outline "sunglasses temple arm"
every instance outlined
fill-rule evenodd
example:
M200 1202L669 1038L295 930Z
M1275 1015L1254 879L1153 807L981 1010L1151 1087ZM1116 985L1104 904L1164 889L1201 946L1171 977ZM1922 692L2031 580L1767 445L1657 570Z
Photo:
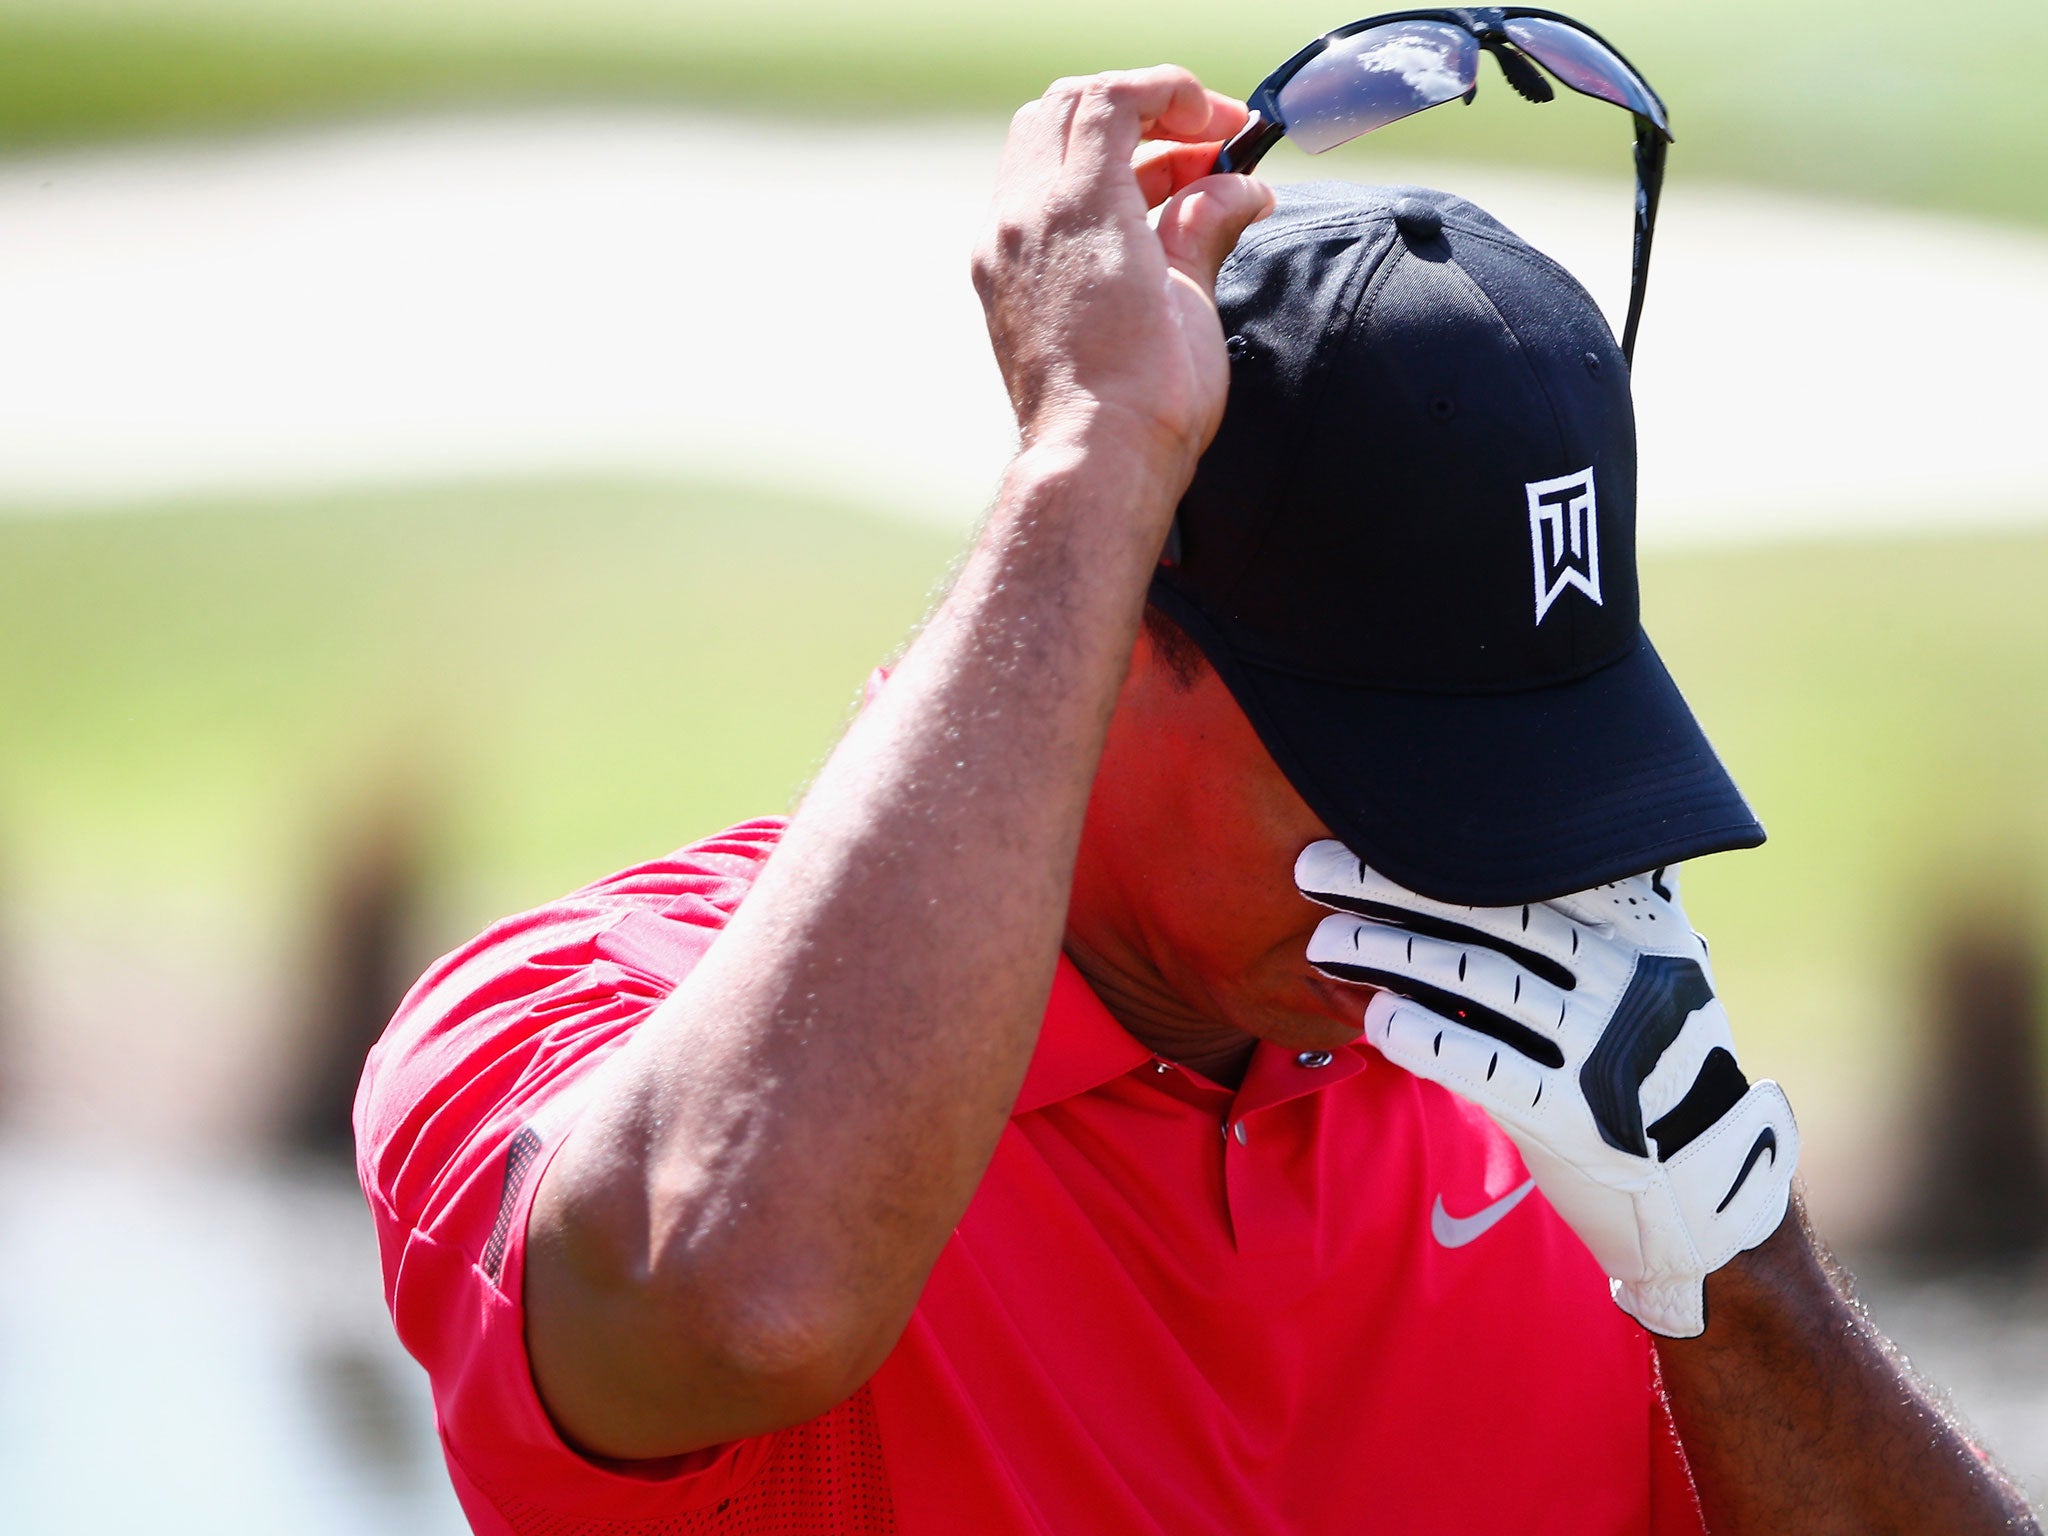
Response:
M1210 170L1210 174L1234 173L1249 174L1269 150L1284 136L1285 130L1280 123L1266 119L1260 110L1254 108L1244 126L1222 146Z
M1637 115L1635 154L1637 181L1631 291L1622 341L1624 355L1631 365L1645 298L1653 238L1668 147L1667 137L1646 118Z

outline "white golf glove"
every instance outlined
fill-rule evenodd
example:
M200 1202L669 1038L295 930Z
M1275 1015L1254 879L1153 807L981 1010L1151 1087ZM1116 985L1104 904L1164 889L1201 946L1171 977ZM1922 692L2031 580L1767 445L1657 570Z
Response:
M1507 908L1460 907L1416 895L1376 874L1339 842L1322 841L1304 850L1294 872L1303 895L1338 912L1321 922L1309 945L1308 959L1327 976L1381 987L1365 1012L1366 1039L1392 1062L1481 1106L1517 1145L1537 1185L1610 1276L1615 1302L1655 1334L1694 1337L1706 1327L1704 1277L1775 1232L1785 1215L1798 1151L1797 1125L1775 1082L1748 1083L1736 1063L1725 1009L1715 996L1705 942L1692 931L1667 870L1543 903Z

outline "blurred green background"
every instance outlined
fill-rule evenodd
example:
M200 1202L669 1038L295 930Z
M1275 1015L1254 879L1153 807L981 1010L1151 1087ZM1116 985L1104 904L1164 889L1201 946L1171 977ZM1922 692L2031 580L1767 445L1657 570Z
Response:
M83 896L118 862L127 880L286 933L311 900L339 822L405 795L436 806L423 848L437 940L744 815L783 810L831 741L864 672L906 637L956 542L888 519L885 508L832 505L732 486L518 483L62 516L29 506L0 523L0 619L10 664L0 676L0 848L17 891ZM1657 556L1646 575L1652 629L1774 834L1768 849L1696 870L1693 901L1747 1030L1768 1034L1809 1099L1893 1093L1914 1060L1911 1028L1936 894L2039 885L2048 746L2040 714L2048 622L2033 594L2048 575L2048 534L1906 537ZM1319 3L959 6L919 0L839 6L784 0L734 7L613 0L0 0L0 141L13 148L166 133L215 133L392 109L589 102L714 103L777 120L1002 111L1061 73L1172 56L1239 90L1339 15ZM2048 218L2048 111L2039 92L1992 81L1987 61L2048 41L2048 9L2002 14L1995 38L1959 46L1917 6L1589 1L1577 12L1621 43L1673 104L1681 145L1673 176L1803 188L2026 221ZM1620 169L1626 136L1605 110L1488 115L1508 94L1489 71L1477 110L1428 113L1386 131L1398 154Z
M414 966L488 921L746 817L785 811L834 740L868 670L905 642L957 554L960 539L895 517L881 501L832 501L738 484L576 479L211 499L111 509L0 507L0 903L56 924L174 913L197 966L265 968L317 950L356 846L399 830L405 957ZM2039 897L2048 871L2048 505L2035 527L1942 534L1949 508L1928 507L1923 532L1656 553L1644 562L1649 630L1773 834L1765 850L1703 862L1686 879L1749 1059L1784 1080L1803 1116L1902 1170L1918 1155L1889 1136L1932 1091L1932 977L1960 931L1988 925L2034 955L2047 935ZM598 103L717 105L773 122L926 117L1004 112L1058 74L1173 57L1240 91L1315 33L1353 18L1322 2L949 5L933 0L760 0L743 7L603 0L0 0L0 151L247 130L397 111ZM1988 63L2031 58L2048 42L2048 8L2003 12L1966 40L1902 3L1586 0L1573 10L1617 40L1674 105L1673 188L1716 179L2037 225L2048 220L2048 95ZM1611 111L1488 115L1509 93L1489 70L1477 109L1433 112L1387 131L1398 155L1621 172L1627 137ZM1835 1203L1874 1234L1886 1211L1839 1190Z
M878 0L860 5L764 0L742 6L612 0L0 0L0 138L15 144L170 130L217 130L366 109L544 100L721 103L746 111L810 117L1008 110L1058 75L1172 58L1240 94L1311 37L1354 17L1319 0L1232 7L1213 0L956 4L940 0ZM1612 38L1670 101L1684 151L1675 171L2035 221L2048 217L2048 147L2039 95L2022 72L1989 66L2048 53L2048 9L2010 8L1966 33L1901 0L1674 4L1667 0L1584 0L1571 11ZM1548 113L1502 135L1443 112L1397 132L1407 154L1605 165L1616 157L1614 125L1598 113Z
M487 921L742 818L785 810L832 742L869 669L903 643L948 569L959 540L864 509L725 485L520 483L0 520L0 716L0 843L15 888L91 904L118 868L124 902L170 891L232 928L316 920L334 848L400 805L425 817L419 849L435 944L451 944ZM1764 850L1705 861L1688 872L1688 905L1707 934L1742 1034L1815 1114L1860 1120L1891 1102L1914 1067L1933 949L1985 899L2023 903L2047 867L2048 667L2048 532L2020 531L1656 554L1644 561L1645 612L1661 650L1773 834Z

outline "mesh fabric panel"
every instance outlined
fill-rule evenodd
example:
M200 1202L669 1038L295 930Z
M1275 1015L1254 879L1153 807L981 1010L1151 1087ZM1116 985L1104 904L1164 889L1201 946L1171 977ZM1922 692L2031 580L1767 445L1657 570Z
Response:
M518 1536L895 1536L896 1525L871 1398L866 1389L816 1420L779 1432L761 1469L743 1488L715 1505L656 1519L625 1522L572 1518L514 1499L500 1500L499 1509Z

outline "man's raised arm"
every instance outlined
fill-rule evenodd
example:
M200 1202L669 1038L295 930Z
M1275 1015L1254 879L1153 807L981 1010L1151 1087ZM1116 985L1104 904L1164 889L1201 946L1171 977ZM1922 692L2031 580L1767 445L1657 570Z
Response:
M1243 106L1205 91L1186 71L1164 68L1060 82L1015 117L975 274L1023 442L958 580L890 680L828 760L751 895L700 965L594 1082L595 1099L545 1175L531 1217L525 1286L528 1341L538 1387L562 1431L589 1452L622 1459L668 1456L815 1417L857 1389L890 1351L993 1152L1032 1052L1056 963L1088 791L1168 521L1224 408L1228 364L1212 295L1216 267L1271 194L1246 177L1204 177L1216 143L1244 121ZM1173 141L1133 170L1145 139Z

